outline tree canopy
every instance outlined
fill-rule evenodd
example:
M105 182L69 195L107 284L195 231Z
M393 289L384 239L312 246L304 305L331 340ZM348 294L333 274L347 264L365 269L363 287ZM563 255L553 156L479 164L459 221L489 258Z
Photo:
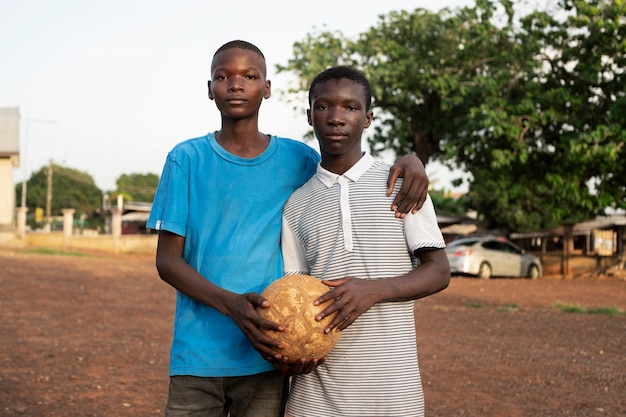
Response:
M103 191L98 188L90 174L71 168L51 163L32 174L27 182L26 203L32 219L28 221L32 224L39 222L35 220L37 208L45 210L48 208L48 195L50 199L50 216L58 216L62 214L62 209L69 208L75 209L77 215L86 215L90 218L98 218L102 209L103 197ZM146 202L152 202L159 179L158 174L148 173L132 173L120 175L116 181L117 190L111 193L115 196L121 193L125 201ZM15 185L16 201L21 201L22 183ZM49 188L49 178L51 182Z
M61 215L63 209L70 208L75 209L77 214L90 215L100 208L102 203L102 193L95 183L91 175L78 170L50 163L32 174L27 183L26 194L26 205L32 214L38 209L48 209L48 197L50 197L50 216L56 216ZM19 196L21 196L22 184L16 184L16 201L20 201Z
M159 182L159 175L152 173L147 173L143 174L139 173L133 173L131 174L123 174L116 180L117 189L114 194L122 193L126 201L147 202L152 202Z
M586 219L609 206L626 208L626 169L624 164L626 136L626 87L624 78L626 43L626 2L622 0L560 0L544 10L518 11L511 0L477 0L474 6L433 13L423 9L392 12L355 39L346 38L341 32L317 31L293 45L294 57L276 70L297 74L298 82L288 93L302 97L313 77L320 71L332 65L350 65L362 70L372 82L376 126L368 141L373 154L389 148L398 154L415 153L426 163L435 158L450 167L465 170L468 175L455 182L468 181L468 204L492 227L520 231L555 227L562 223Z

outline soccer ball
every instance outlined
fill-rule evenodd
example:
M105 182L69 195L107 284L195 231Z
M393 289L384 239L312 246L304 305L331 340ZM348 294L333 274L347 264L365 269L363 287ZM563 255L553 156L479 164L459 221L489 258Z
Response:
M263 329L264 332L284 345L280 352L291 363L295 362L302 358L309 360L326 356L334 347L341 333L334 330L326 334L324 330L334 318L334 314L326 317L319 322L315 320L316 315L324 309L326 305L315 306L313 302L321 295L328 292L329 288L316 278L308 275L289 275L276 280L261 293L270 303L270 308L258 308L260 315L269 320L282 324L286 328L286 332L281 332Z

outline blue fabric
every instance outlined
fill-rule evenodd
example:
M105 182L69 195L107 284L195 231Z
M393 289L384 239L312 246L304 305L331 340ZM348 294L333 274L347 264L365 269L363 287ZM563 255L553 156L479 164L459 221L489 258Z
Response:
M184 259L207 279L218 286L237 293L260 292L270 283L283 275L283 263L280 248L280 235L282 208L290 194L308 180L315 172L320 159L316 151L303 143L289 139L272 136L266 150L255 158L244 158L228 153L217 143L213 133L205 136L185 141L175 146L167 157L154 200L147 227L158 230L165 230L185 237ZM255 374L273 369L253 348L234 322L211 307L198 303L177 291L174 333L170 361L170 375L217 376L235 376Z

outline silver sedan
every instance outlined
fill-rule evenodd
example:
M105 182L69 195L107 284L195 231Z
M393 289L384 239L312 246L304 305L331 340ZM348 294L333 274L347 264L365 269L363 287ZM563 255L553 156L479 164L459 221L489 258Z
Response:
M531 254L527 253L516 245L505 238L491 236L470 237L454 240L447 245L446 251L452 274L461 274L472 275L487 279L493 276L502 277L525 277L536 279L542 276L542 266L540 260Z

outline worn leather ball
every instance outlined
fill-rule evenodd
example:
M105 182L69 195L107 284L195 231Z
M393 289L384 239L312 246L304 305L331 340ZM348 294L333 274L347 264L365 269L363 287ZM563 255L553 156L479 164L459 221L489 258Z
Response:
M330 323L334 315L327 316L321 321L316 321L315 317L326 307L327 303L315 307L313 303L319 296L329 291L329 287L316 278L308 275L289 275L276 280L261 293L270 303L270 308L258 308L260 315L269 320L282 324L286 328L286 332L263 330L266 334L280 341L285 346L279 352L292 363L304 357L308 360L325 357L335 346L341 334L334 330L327 334L323 331Z

